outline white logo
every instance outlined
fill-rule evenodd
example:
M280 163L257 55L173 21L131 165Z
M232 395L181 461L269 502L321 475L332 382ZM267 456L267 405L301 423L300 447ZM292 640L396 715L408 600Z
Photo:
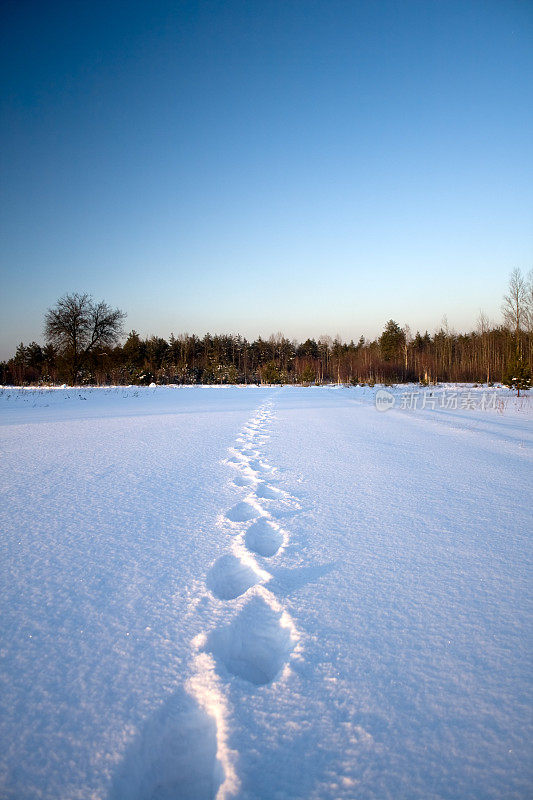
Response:
M378 411L384 412L392 408L395 404L395 398L392 392L383 389L379 389L375 395L375 406Z

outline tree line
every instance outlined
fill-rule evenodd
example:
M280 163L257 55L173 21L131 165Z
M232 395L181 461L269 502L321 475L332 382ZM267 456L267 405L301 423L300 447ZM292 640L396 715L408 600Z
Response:
M437 332L414 332L390 319L377 339L345 342L327 335L297 343L280 333L251 341L238 334L197 336L185 333L165 339L158 336L143 338L133 329L124 337L122 326L126 315L102 302L97 303L87 294L64 295L46 314L44 329L46 344L20 344L12 358L0 364L0 382L5 385L55 384L59 383L113 385L268 383L318 384L334 382L356 384L418 382L425 384L440 382L507 382L522 370L525 382L533 367L533 273L526 279L517 268L510 276L508 290L502 301L502 324L492 325L481 311L474 327L469 333L455 333L444 320Z

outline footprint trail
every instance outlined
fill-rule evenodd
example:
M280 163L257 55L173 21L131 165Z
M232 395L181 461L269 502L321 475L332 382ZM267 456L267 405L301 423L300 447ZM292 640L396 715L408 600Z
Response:
M237 494L234 504L219 513L216 523L223 531L232 533L229 551L219 556L211 566L205 579L205 598L212 597L219 606L220 625L195 637L193 643L195 676L189 683L189 690L198 704L215 718L217 737L216 761L223 773L213 797L219 800L235 796L240 788L236 767L237 755L228 748L226 731L230 712L222 685L231 681L243 681L259 690L290 674L290 659L300 646L300 637L290 616L268 588L272 576L268 569L268 559L276 558L277 566L289 539L289 534L277 520L291 518L301 507L298 501L281 487L277 468L266 460L264 446L269 437L269 426L274 418L273 401L269 398L242 428L224 463L235 472L231 480Z

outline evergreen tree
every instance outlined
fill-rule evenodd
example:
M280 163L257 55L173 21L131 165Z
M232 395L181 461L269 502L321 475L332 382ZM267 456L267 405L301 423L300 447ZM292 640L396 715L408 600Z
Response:
M26 348L22 341L17 347L15 355L13 360L14 364L18 367L25 367L27 360L26 352Z
M387 323L383 332L379 339L379 345L383 359L386 361L396 361L401 359L403 348L405 341L405 333L395 321L391 319Z
M262 383L271 384L278 384L283 382L283 378L281 373L275 361L272 360L265 364L261 369L261 377Z
M303 383L311 383L315 381L316 373L314 368L308 363L304 368L301 373L300 378Z
M304 343L299 345L296 352L299 357L305 357L318 358L318 345L314 339L307 339Z
M28 346L26 349L26 357L27 365L32 368L36 370L40 370L43 362L43 353L42 349L39 344L33 341Z
M515 355L509 363L502 381L504 385L517 390L518 397L520 394L520 390L527 390L531 388L531 373L528 366L524 362L521 356Z
M146 346L144 342L141 342L139 335L134 329L129 334L122 348L122 352L125 359L128 364L134 367L142 368L146 354Z

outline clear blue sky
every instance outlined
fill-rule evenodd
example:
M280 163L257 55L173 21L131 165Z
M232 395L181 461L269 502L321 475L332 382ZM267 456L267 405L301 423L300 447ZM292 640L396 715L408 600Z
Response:
M369 0L296 0L72 2L9 0L2 4L1 197L1 358L12 354L18 341L42 340L43 312L67 291L86 291L128 312L127 326L145 334L240 332L250 337L281 331L298 338L327 333L349 339L376 335L389 317L416 328L435 330L445 313L456 330L473 328L480 306L498 323L501 297L513 266L528 271L533 264L533 0Z

